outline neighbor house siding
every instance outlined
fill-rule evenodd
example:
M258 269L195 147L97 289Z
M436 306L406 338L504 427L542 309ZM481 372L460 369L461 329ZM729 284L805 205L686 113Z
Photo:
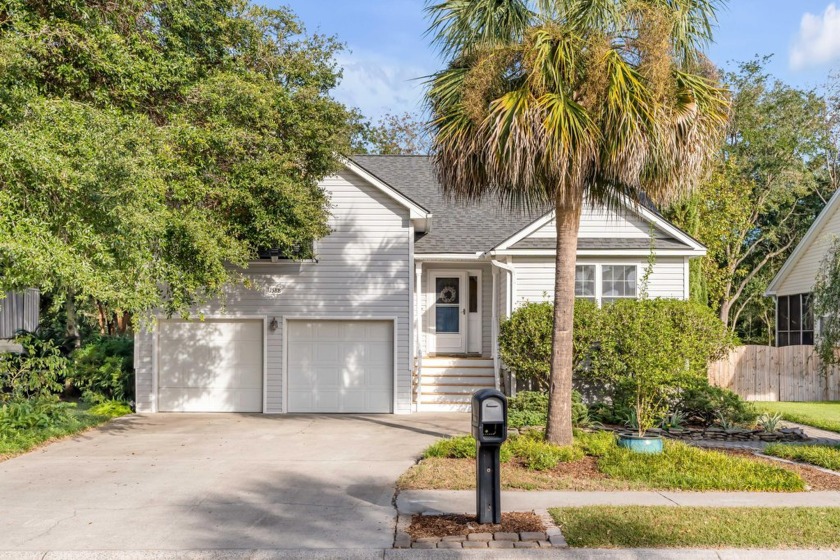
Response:
M18 331L34 332L38 328L39 318L40 292L36 289L28 289L22 292L12 292L6 293L4 298L0 299L0 339L6 339L13 338Z
M409 412L411 407L409 346L410 328L409 259L410 231L408 210L348 170L323 180L321 185L331 196L331 234L316 243L317 263L254 264L250 267L247 274L253 284L252 288L237 287L230 290L224 304L210 306L202 311L213 316L259 316L278 319L279 329L267 332L266 413L283 412L284 390L283 319L308 318L396 318L397 327L396 386L396 412ZM153 399L151 372L147 370L153 346L150 334L138 337L141 346L138 355L138 410L151 410ZM272 296L267 291L273 287L281 292Z
M811 292L821 263L835 238L840 235L840 212L835 209L834 213L822 225L819 230L812 237L810 243L800 255L796 262L792 262L784 280L776 289L776 295L790 295Z
M434 301L431 292L434 289L429 286L430 271L443 271L450 270L457 271L480 270L482 283L481 292L482 299L481 303L482 317L482 356L491 357L492 291L492 274L489 264L472 261L458 263L428 263L423 265L421 306L422 332L427 336L431 336L430 325L432 311L430 307ZM424 348L429 348L429 342L425 343Z
M516 292L514 300L514 307L518 307L527 302L553 301L554 285L554 257L514 257L513 264L516 269ZM683 257L658 257L654 263L647 287L648 297L654 298L659 297L666 298L685 299L685 266ZM637 265L637 278L639 283L648 265L648 259L644 257L579 257L576 264L615 265Z

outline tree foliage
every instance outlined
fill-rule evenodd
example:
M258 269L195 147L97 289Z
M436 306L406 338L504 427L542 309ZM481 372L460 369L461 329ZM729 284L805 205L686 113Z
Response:
M429 155L431 148L431 140L425 123L416 115L407 112L400 114L388 113L379 119L376 124L367 123L361 130L356 147L356 152L386 155Z
M328 96L340 77L333 58L340 46L333 38L307 34L289 9L268 9L243 0L177 0L173 2L102 2L9 0L0 9L0 284L0 289L37 285L51 297L120 311L145 312L155 309L184 313L195 304L221 294L224 286L240 278L230 265L244 266L262 248L308 247L327 232L328 201L316 183L338 166L336 155L347 152L357 116Z
M558 445L571 443L571 381L573 362L574 267L583 198L614 207L623 196L638 203L645 193L661 204L691 188L717 144L729 110L726 93L704 74L701 47L709 41L719 0L592 1L477 0L469 2L445 2L429 5L430 35L447 60L447 67L430 77L428 95L436 172L445 194L462 201L492 197L507 205L543 212L555 208L557 235L552 348L551 400L547 438Z
M671 209L669 216L680 226L703 242L708 248L708 253L693 270L702 270L702 279L693 285L694 297L705 299L725 323L747 341L767 342L774 316L773 302L763 296L766 287L837 186L834 177L835 160L829 109L826 99L814 91L799 90L773 79L764 70L765 58L741 64L737 71L724 76L732 94L732 111L725 138L708 179L702 182L691 198Z
M815 343L816 350L820 358L824 372L832 365L840 364L840 354L837 349L840 345L840 298L840 240L835 238L821 263L816 277L812 295L813 314L818 323L818 332Z

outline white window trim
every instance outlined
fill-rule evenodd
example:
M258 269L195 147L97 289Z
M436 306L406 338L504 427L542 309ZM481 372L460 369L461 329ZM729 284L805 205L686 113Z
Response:
M640 272L641 264L634 262L611 262L607 263L583 262L577 262L576 266L595 266L595 300L598 307L602 307L603 303L603 266L630 266L636 268L636 294L634 298L626 297L620 297L616 299L639 299L640 287ZM579 299L589 299L582 296ZM576 295L576 299L579 297Z

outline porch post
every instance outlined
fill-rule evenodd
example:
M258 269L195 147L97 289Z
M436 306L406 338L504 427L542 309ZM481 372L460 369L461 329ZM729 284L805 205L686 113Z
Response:
M415 305L414 320L413 326L415 334L416 372L415 402L419 410L421 394L422 380L422 364L425 351L425 338L422 332L422 308L421 304L423 296L422 287L422 262L415 261L414 301Z

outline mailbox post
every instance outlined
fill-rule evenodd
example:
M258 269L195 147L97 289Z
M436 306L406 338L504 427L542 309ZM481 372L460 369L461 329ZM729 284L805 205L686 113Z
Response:
M480 389L473 394L471 403L473 436L476 440L476 504L478 523L501 523L500 477L500 447L507 438L507 400L502 392L492 389Z

